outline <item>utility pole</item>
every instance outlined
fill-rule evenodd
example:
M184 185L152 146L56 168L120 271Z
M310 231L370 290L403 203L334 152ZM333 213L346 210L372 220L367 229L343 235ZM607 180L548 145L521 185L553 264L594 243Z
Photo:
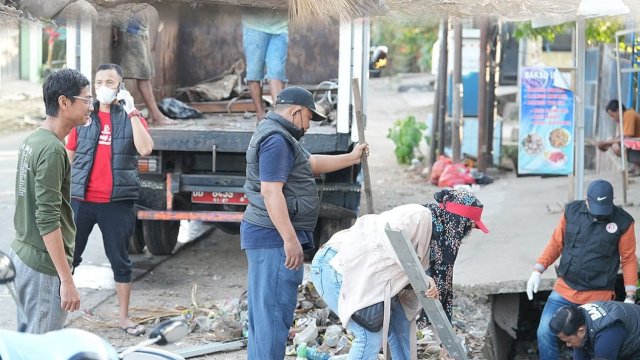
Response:
M460 126L462 122L462 76L461 72L462 54L462 24L460 19L456 20L453 28L454 34L454 48L453 71L453 82L452 119L452 159L454 163L459 162L461 157Z
M447 109L446 110L447 88L448 58L448 28L449 24L448 19L442 19L442 37L443 43L441 44L440 51L438 81L440 89L438 96L438 151L440 155L444 155L445 141L445 121Z
M432 124L430 134L431 138L430 151L430 159L431 165L436 161L436 148L441 156L444 152L444 121L440 121L441 117L443 120L446 111L445 106L446 92L447 52L448 20L445 18L440 21L438 38L439 44L439 51L438 70L436 82L436 90L434 96L434 104Z
M489 74L487 88L486 128L487 130L485 134L487 152L486 150L485 158L487 162L487 167L491 167L493 164L493 157L492 155L495 149L493 148L494 134L495 104L495 97L497 60L497 54L499 34L499 25L495 23L489 26L489 34L488 68Z
M487 64L487 42L489 26L489 20L486 16L479 19L480 31L480 45L479 68L478 93L478 149L477 166L478 170L484 172L487 168L486 154L487 152L486 140L487 124L486 108L487 104L487 76L486 72Z
M576 33L575 37L576 47L575 59L576 71L576 90L574 94L575 107L575 162L574 167L575 171L574 184L574 200L583 199L584 189L584 160L585 128L585 106L584 97L586 92L585 79L586 43L586 32L585 18L579 15L576 22ZM623 202L626 203L626 192L625 190ZM621 159L624 161L624 154Z

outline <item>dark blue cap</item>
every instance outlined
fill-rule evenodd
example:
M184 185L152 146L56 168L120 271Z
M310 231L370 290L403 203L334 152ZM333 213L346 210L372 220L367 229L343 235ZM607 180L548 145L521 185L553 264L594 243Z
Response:
M312 121L321 121L326 119L326 116L323 115L316 110L315 103L313 99L313 96L310 92L303 88L295 86L284 88L277 96L276 104L283 104L298 105L306 107L313 113Z
M608 181L599 179L592 182L589 186L587 192L587 196L589 211L592 215L601 216L607 216L612 214L614 208L613 199L613 187Z

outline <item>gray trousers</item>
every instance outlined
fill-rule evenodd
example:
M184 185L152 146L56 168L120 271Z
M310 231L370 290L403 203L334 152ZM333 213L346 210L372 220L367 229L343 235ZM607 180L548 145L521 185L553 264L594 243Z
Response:
M26 333L41 334L50 331L61 329L64 325L67 316L67 312L61 308L60 287L60 277L47 275L34 270L22 262L23 261L11 250L10 256L16 270L15 285L18 297L24 309L24 318L18 310L17 321L19 327L26 324Z

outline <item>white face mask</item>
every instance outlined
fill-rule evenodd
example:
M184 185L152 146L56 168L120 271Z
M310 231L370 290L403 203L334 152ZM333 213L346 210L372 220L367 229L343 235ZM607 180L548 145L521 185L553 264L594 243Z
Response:
M116 98L116 90L114 89L109 88L105 86L100 86L96 91L96 99L102 104L111 104Z

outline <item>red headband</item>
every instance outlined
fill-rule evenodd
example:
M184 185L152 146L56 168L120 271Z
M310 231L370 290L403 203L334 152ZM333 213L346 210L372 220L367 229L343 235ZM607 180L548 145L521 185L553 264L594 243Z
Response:
M481 229L483 232L488 233L488 230L481 220L481 216L484 208L473 206L465 205L457 203L451 202L444 203L446 204L438 203L439 207L451 213L455 214L474 220L477 228Z

